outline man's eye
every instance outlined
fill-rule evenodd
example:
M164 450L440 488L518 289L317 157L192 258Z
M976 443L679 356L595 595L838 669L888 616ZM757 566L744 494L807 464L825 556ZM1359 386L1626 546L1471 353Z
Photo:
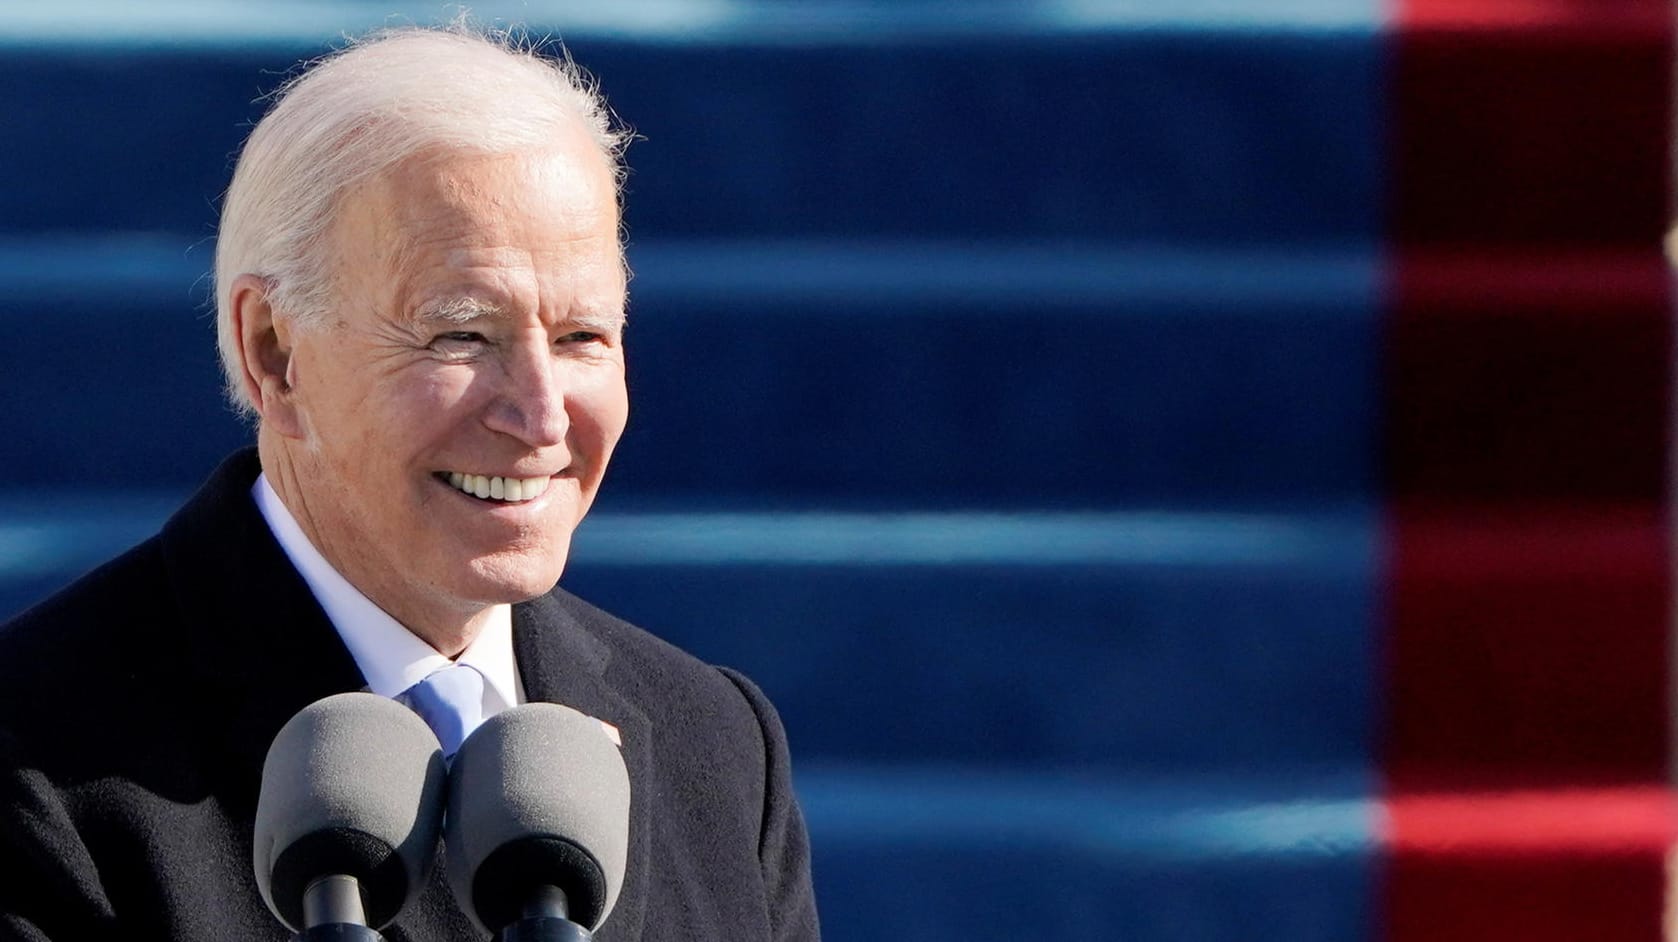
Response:
M452 350L479 345L486 342L485 337L480 333L465 331L454 331L440 334L433 338L430 346Z
M605 335L595 331L580 330L561 335L555 342L559 345L586 344L598 342L605 340Z
M466 331L454 331L436 335L428 345L429 349L447 358L463 358L476 354L487 341L482 334Z

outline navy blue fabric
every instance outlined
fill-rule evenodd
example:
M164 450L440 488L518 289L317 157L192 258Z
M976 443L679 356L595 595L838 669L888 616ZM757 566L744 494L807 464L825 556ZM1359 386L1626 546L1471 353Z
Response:
M1373 651L1368 637L1353 629L1374 603L1368 554L1351 552L1343 565L1263 568L1171 566L984 566L786 567L761 565L612 567L594 564L580 551L563 583L584 597L611 600L639 623L715 662L737 666L765 684L797 740L800 757L893 762L1020 763L1128 770L1249 772L1293 766L1362 765L1371 753L1374 724Z
M1328 242L1365 239L1379 224L1381 173L1379 40L1375 31L1255 32L1200 29L1120 32L1097 37L982 36L975 39L797 48L721 44L655 45L584 39L572 44L577 61L599 73L607 96L646 138L635 146L627 222L637 237L888 233L1041 236L1213 243ZM15 145L0 152L0 174L15 184L0 192L0 228L23 233L79 228L207 234L238 143L262 109L255 102L315 47L258 45L246 47L104 50L82 53L8 48L0 63L0 91Z

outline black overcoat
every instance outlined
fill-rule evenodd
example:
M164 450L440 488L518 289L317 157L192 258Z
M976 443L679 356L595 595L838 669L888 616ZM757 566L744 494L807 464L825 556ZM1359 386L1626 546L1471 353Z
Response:
M86 940L282 940L289 935L262 905L252 876L252 825L263 759L274 734L297 711L320 697L365 687L352 657L273 537L249 493L260 467L253 449L232 456L158 534L15 619L0 632L0 938ZM513 608L515 653L527 698L569 705L619 727L632 790L629 856L621 899L596 937L599 942L817 940L805 828L791 789L786 740L773 708L753 686L557 589ZM436 871L422 898L384 933L390 941L478 939Z

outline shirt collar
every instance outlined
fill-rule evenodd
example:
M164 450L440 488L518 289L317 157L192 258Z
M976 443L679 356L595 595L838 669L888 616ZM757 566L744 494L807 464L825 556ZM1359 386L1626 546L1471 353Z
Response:
M263 474L259 474L252 488L253 499L284 552L297 569L348 648L373 693L393 697L435 671L452 662L408 630L348 582L315 548ZM485 676L485 717L523 702L512 643L511 607L503 604L491 607L481 632L455 662L472 666Z

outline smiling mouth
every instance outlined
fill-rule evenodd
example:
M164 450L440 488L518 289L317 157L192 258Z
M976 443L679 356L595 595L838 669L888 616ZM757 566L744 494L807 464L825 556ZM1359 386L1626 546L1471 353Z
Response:
M552 482L549 476L522 478L478 475L459 472L437 472L435 478L464 493L482 500L506 503L520 503L529 501L541 496Z

